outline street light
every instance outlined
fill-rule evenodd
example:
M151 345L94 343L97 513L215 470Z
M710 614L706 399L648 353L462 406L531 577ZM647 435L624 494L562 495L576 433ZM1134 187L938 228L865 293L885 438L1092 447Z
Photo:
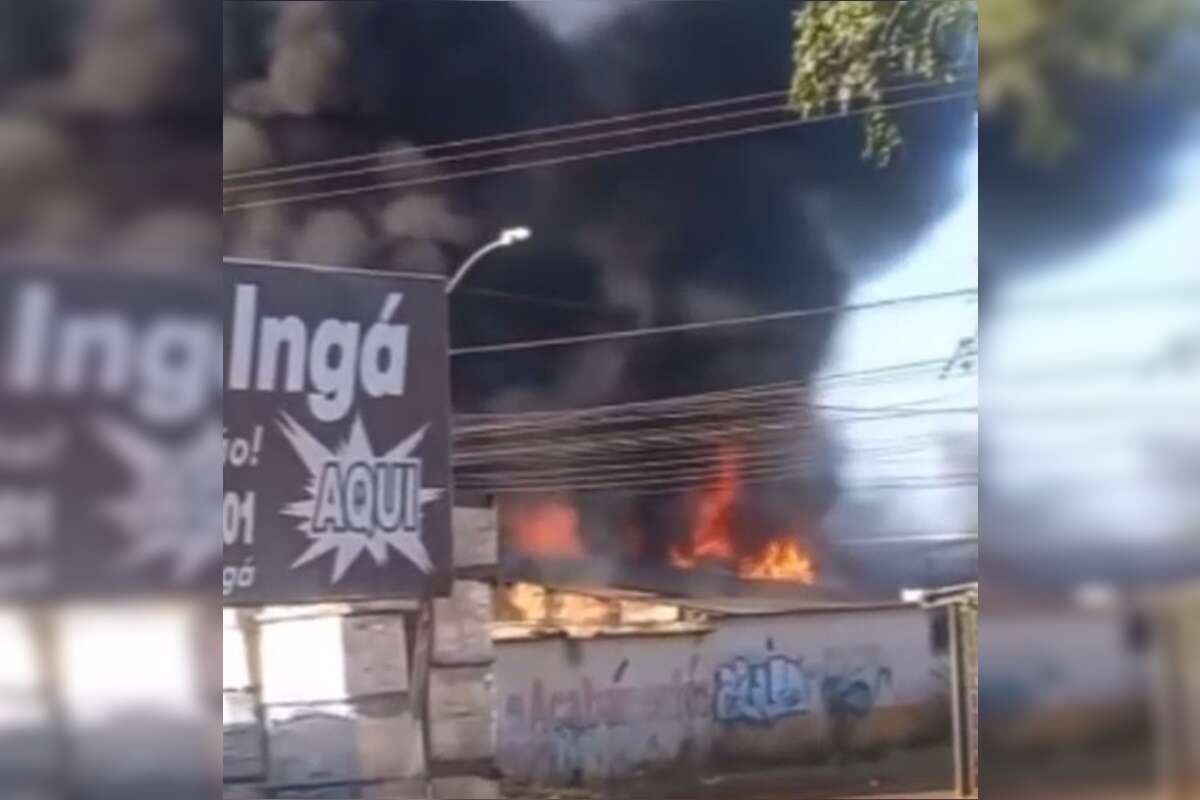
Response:
M495 250L511 246L530 239L533 231L526 227L516 227L503 230L497 239L482 247L464 261L448 282L445 290L447 294L451 294L470 270L485 256Z

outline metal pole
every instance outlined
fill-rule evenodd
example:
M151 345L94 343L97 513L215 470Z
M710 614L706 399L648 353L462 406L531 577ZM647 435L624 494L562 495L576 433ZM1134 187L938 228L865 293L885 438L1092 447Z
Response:
M979 613L977 593L971 593L959 610L964 620L962 641L965 645L964 652L966 668L965 700L968 768L967 772L969 797L978 797L980 792L979 779Z
M1187 608L1181 601L1169 600L1159 605L1154 662L1156 724L1154 730L1154 744L1158 753L1159 782L1164 796L1173 800L1184 800L1195 797L1198 787L1191 753L1194 749L1192 725L1188 699L1189 665L1188 661Z
M50 781L53 796L69 797L75 791L79 777L79 766L76 762L71 734L71 722L64 690L66 668L61 651L62 615L50 606L29 611L29 628L33 641L37 663L42 672L41 699L49 727L48 739L53 750L52 754L55 771Z
M494 241L477 251L464 262L446 284L446 294L452 293L474 265L479 262L482 258L491 252L507 245L500 239Z
M968 601L962 600L948 604L951 664L952 730L955 770L955 787L958 797L974 797L978 796L977 691L977 660L974 656L977 647L973 611Z
M962 701L963 667L961 635L957 605L952 604L945 607L950 644L950 655L952 743L954 758L955 795L964 798L966 789L966 766L964 742L965 738Z
M256 610L238 609L236 613L236 622L243 641L243 646L247 661L246 668L253 700L255 721L257 726L258 742L262 767L261 774L264 783L271 782L271 743L269 729L270 722L264 700L264 677L261 630Z
M485 256L495 250L513 245L529 239L532 233L527 227L505 229L497 239L484 246L471 255L456 271L447 282L445 289L446 294L451 294L476 264Z

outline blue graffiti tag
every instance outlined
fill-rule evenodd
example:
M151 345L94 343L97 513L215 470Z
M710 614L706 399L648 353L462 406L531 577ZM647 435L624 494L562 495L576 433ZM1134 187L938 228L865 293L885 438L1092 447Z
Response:
M860 720L868 716L875 706L884 686L890 684L892 680L891 670L884 666L875 670L873 683L868 679L869 671L861 667L849 674L831 675L824 678L821 687L822 698L828 714L835 719Z
M739 658L718 668L715 674L714 716L720 722L743 722L769 724L786 717L808 713L811 709L811 694L809 680L803 669L801 661L777 655L754 665L744 658Z

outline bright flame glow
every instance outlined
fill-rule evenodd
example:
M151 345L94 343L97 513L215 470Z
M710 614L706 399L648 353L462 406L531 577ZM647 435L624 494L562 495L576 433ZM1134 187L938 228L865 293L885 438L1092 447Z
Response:
M738 576L751 579L796 581L810 584L816 581L812 560L804 551L799 541L790 537L771 539L755 554L738 557L734 526L734 510L738 497L740 479L739 456L733 448L727 447L720 451L718 474L713 484L703 490L693 528L687 541L672 548L670 558L672 565L682 569L693 569L706 563L736 565Z
M526 583L516 583L504 590L504 596L519 620L523 621L536 622L544 621L548 616L548 592L545 586Z
M579 533L579 512L571 505L559 500L529 505L524 505L511 509L505 517L513 543L521 552L552 560L564 560L579 559L585 557L585 549Z
M739 562L739 575L747 578L773 580L792 580L810 584L816 581L811 559L804 554L796 541L780 539L770 541L764 550L758 556L742 558Z
M671 560L673 565L687 569L694 568L704 561L731 561L735 554L732 532L732 513L737 496L738 468L736 452L729 448L723 448L719 456L719 472L714 484L703 491L696 517L696 523L686 544L672 549Z
M503 622L537 626L552 626L568 630L591 631L624 626L647 627L652 628L675 625L681 621L680 607L673 605L656 603L651 600L638 600L606 597L554 590L541 585L525 583L515 583L500 590L502 599L500 617Z

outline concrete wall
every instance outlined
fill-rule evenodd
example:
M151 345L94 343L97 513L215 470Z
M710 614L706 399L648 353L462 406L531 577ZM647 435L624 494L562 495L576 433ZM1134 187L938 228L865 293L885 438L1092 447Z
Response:
M632 636L583 640L551 639L523 642L505 642L498 644L496 669L499 704L498 766L508 776L520 781L549 785L621 779L642 770L698 760L708 751L712 737L710 679L704 672L704 635Z
M493 615L491 581L497 558L494 514L488 509L455 508L455 580L451 597L435 599L430 615L414 601L261 609L238 616L226 609L223 646L224 794L226 800L297 797L375 800L489 800L500 795L494 776L495 721L491 669L494 654L490 628Z
M1150 707L1148 663L1145 656L1134 651L1129 643L1129 621L1121 614L1064 609L1005 614L990 611L981 627L980 703L985 735L991 745L1026 747L1078 743L1122 735L1122 729L1144 723Z
M718 761L787 762L822 759L831 754L860 754L950 737L948 657L934 651L931 633L932 611L905 609L867 612L723 620L708 643L713 684L714 756Z
M432 800L492 800L501 796L495 772L496 724L493 666L496 657L491 628L495 615L493 591L498 559L498 536L494 509L486 504L480 507L457 507L453 514L455 579L450 597L437 599L433 605L433 635L429 662L427 695L428 759Z
M497 645L496 675L499 719L498 766L510 779L544 785L565 785L610 781L657 771L795 763L798 758L824 759L838 752L857 753L949 737L947 660L933 650L930 611L903 609L725 618L714 622L710 631L683 634L505 641Z
M224 776L226 797L348 797L402 799L425 797L426 778L424 743L409 680L408 647L404 615L398 612L378 613L328 607L305 609L274 609L253 615L253 642L246 642L244 627L238 627L226 614L224 688Z

